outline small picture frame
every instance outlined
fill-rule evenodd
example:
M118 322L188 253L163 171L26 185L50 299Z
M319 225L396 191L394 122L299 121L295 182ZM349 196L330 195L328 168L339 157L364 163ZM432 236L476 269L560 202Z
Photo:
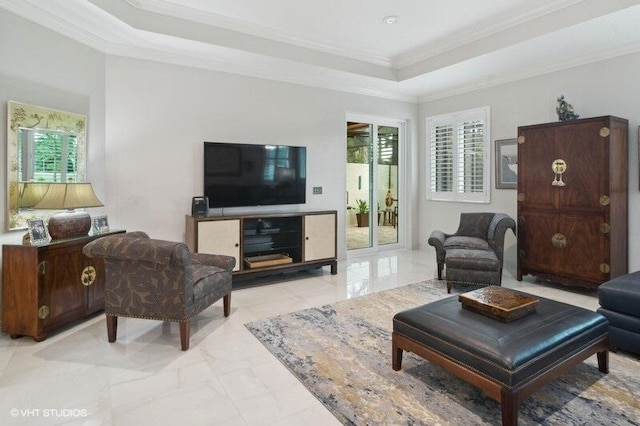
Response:
M105 215L101 216L96 216L92 218L92 231L93 235L97 235L104 234L109 232L108 217Z
M50 240L50 237L43 218L32 218L27 220L28 224L28 232L31 245L39 245L48 244Z
M518 154L517 139L513 139L495 140L495 185L497 189L517 189Z

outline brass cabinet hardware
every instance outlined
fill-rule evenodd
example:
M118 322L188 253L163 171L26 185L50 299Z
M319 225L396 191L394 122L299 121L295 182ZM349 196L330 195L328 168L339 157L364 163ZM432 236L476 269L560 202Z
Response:
M519 193L517 197L517 199L520 203L521 202L525 201L525 194L523 193Z
M38 318L42 320L47 318L49 316L50 310L49 306L47 305L42 305L38 310Z
M599 135L602 137L608 137L610 134L610 129L606 127L602 127L599 132Z
M608 273L610 272L610 268L609 264L605 263L601 263L600 266L600 271L603 273Z
M601 233L605 234L609 233L611 228L609 224L605 223L603 223L602 225L601 223L600 229Z
M80 278L83 285L87 287L92 285L95 281L97 275L95 267L90 265L90 266L85 267L82 272Z
M607 206L609 205L611 200L610 199L607 195L604 195L600 197L599 201L601 206Z
M525 137L522 135L517 138L518 145L519 144L524 144L525 142Z
M566 238L563 234L559 233L557 233L553 235L551 240L552 244L555 248L565 248L567 243Z
M45 276L46 272L48 261L41 261L38 265L38 273Z
M567 164L565 160L561 159L557 159L552 162L552 169L555 174L554 179L551 186L564 186L566 185L562 178L563 173L567 170Z

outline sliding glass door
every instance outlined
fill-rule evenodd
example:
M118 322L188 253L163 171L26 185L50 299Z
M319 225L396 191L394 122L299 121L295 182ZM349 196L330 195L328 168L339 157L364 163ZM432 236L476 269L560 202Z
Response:
M354 119L347 122L346 166L347 172L347 228L347 250L375 249L380 246L397 246L399 242L399 225L402 212L400 206L401 181L400 176L401 171L399 166L402 126L402 122L387 122L359 117L348 117Z

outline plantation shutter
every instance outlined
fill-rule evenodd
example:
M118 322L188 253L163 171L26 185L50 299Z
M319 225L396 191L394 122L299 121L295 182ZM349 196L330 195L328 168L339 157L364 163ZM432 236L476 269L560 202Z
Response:
M462 167L458 167L458 191L464 193L469 192L474 193L483 192L483 164L484 160L483 156L484 126L484 122L480 120L469 122L464 122L458 125L458 164Z
M489 119L489 106L457 113L427 118L428 147L427 198L433 200L478 202L489 202L489 131L488 127Z
M446 125L434 126L431 132L431 191L444 192L453 191L454 179L454 127L450 124Z

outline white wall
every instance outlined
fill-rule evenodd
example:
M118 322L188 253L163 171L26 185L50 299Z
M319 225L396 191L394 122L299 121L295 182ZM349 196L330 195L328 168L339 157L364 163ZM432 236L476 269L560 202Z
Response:
M106 71L106 143L107 209L111 223L128 230L144 230L155 237L172 240L183 240L185 215L190 213L191 196L202 194L202 163L203 141L254 143L276 143L307 146L307 202L302 209L330 209L339 211L338 230L344 230L346 217L346 173L345 168L346 146L346 113L354 112L390 118L407 120L415 126L417 107L412 104L209 71L119 57L108 57ZM338 257L343 258L346 252L344 232L339 232ZM323 195L312 195L312 186L323 186ZM226 209L225 213L253 211L249 209ZM278 210L291 210L283 207Z
M6 170L7 101L15 101L88 115L87 136L87 179L93 183L98 197L102 199L104 193L104 55L0 9L0 101L3 113L0 122L0 133L2 137L2 170ZM0 178L0 186L4 194L0 199L0 215L1 219L0 243L11 242L20 242L24 231L7 232L6 201L6 173L1 173Z
M555 98L563 93L582 117L615 114L630 119L630 232L630 270L640 269L639 213L637 130L640 114L640 86L635 83L640 66L640 53L418 105L203 70L104 55L0 9L0 99L6 118L6 100L15 100L88 114L88 177L94 184L113 228L142 229L159 238L182 240L184 230L184 216L190 212L190 198L202 192L202 142L206 140L257 143L282 143L308 146L308 209L336 209L339 213L339 229L344 230L346 215L345 190L345 120L347 112L407 121L407 198L405 208L409 214L408 245L425 247L427 238L432 229L455 230L460 211L497 210L516 216L515 190L492 190L491 205L473 205L424 201L424 117L486 105L492 106L492 140L516 137L517 125L556 121ZM507 270L515 274L515 237L507 236ZM23 232L6 232L2 226L0 243L19 243ZM6 224L5 197L1 197L0 214ZM311 195L311 186L323 186L323 195ZM344 235L340 235L339 254L344 258L345 248ZM6 134L6 122L0 119L0 133ZM1 175L0 186L6 187L5 175ZM6 165L6 146L2 161ZM91 214L104 213L93 208Z
M640 223L637 219L640 213L640 203L638 165L638 127L640 123L640 86L636 82L640 67L640 53L626 56L558 72L431 102L424 103L419 106L419 142L421 159L425 159L425 117L487 105L491 105L492 166L495 156L493 141L500 139L515 138L518 126L558 121L555 111L556 98L563 94L581 118L611 115L629 119L629 271L640 270ZM498 211L506 213L515 218L517 213L516 190L495 189L494 167L491 167L491 204L469 204L425 201L424 171L421 167L419 214L420 246L427 247L428 234L435 229L451 232L456 231L460 212L479 211ZM516 264L516 239L510 232L506 240L505 257L505 270L515 276Z
M1 9L0 14L0 104L2 104L2 113L0 121L0 131L2 143L2 164L0 178L0 186L4 195L0 198L0 244L21 244L25 230L7 231L7 195L6 191L7 177L7 120L7 101L15 101L48 107L88 115L87 138L87 179L94 183L96 194L104 201L104 55L57 34L40 27ZM91 209L99 214L101 209Z

